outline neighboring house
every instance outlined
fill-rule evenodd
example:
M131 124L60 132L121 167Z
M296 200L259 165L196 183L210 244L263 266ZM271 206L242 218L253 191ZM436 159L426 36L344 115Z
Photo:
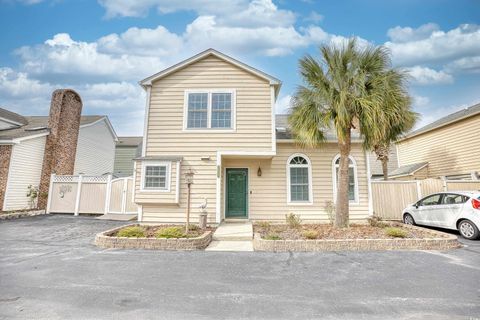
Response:
M382 162L378 160L377 161L377 156L374 152L370 152L369 155L370 167L371 175L372 179L383 179L383 175ZM388 165L388 175L390 176L392 172L396 170L398 167L398 161L397 157L396 146L392 145L390 149Z
M284 115L275 116L275 102L282 84L279 80L217 51L210 49L139 82L147 92L147 97L142 157L136 159L134 202L139 205L139 221L169 223L185 221L187 205L186 173L194 173L191 188L191 211L192 221L197 221L200 204L207 200L208 219L210 223L218 223L225 219L239 219L285 221L285 215L291 212L299 214L304 221L329 221L326 205L336 199L336 174L339 158L337 140L332 131L327 136L327 143L316 149L302 149L294 143ZM362 147L358 132L354 132L350 165L350 217L352 221L363 220L369 215L368 158Z
M47 138L50 132L48 116L23 116L4 109L0 108L0 209L5 211L29 208L30 204L26 195L29 185L38 187L41 178L43 161L46 151L45 146ZM82 173L86 175L100 175L113 172L116 135L107 116L81 116L74 168L74 174ZM75 154L75 149L66 153Z
M119 137L115 148L114 175L118 177L132 176L134 169L134 159L141 156L142 141L142 137Z
M480 132L480 103L470 107L448 115L432 123L412 132L397 142L397 148L399 167L396 171L390 173L390 177L394 179L416 179L445 177L449 179L480 179L480 146L479 142Z

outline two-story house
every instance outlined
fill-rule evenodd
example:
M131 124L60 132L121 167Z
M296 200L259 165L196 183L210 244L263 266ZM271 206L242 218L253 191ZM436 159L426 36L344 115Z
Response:
M336 138L333 133L329 135L328 142L318 149L302 149L295 144L290 134L285 115L275 115L275 102L281 86L280 80L217 51L210 49L147 78L140 82L147 94L142 156L135 160L135 185L134 202L139 205L139 220L144 222L171 223L185 221L187 205L185 173L190 171L194 172L191 194L192 221L196 221L199 211L197 207L207 199L209 223L218 223L225 219L239 219L284 221L285 215L291 212L299 214L304 221L328 221L327 204L335 200L337 170L339 157ZM357 133L352 147L350 167L350 212L352 220L363 220L369 215L368 162Z
M396 143L399 168L390 172L390 178L400 180L408 180L444 177L448 179L480 180L480 145L478 141L480 134L480 103L445 116L429 124L410 133Z

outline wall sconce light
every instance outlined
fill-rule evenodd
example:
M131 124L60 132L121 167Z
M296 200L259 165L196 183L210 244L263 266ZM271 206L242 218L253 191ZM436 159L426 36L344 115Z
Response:
M257 171L257 176L260 177L262 176L262 171L260 165Z

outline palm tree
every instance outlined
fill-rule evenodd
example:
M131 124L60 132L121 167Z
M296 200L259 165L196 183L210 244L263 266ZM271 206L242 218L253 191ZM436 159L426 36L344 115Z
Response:
M377 160L381 161L382 165L382 169L384 180L388 180L388 164L390 151L392 143L394 143L403 135L411 130L415 124L418 119L418 114L410 110L410 106L409 101L406 101L405 107L404 116L399 122L394 123L390 123L390 127L387 131L385 136L379 141L373 142L363 142L366 144L370 143L371 147L368 149L373 149L377 157Z
M325 142L326 130L331 129L337 134L340 157L338 185L336 204L335 227L349 227L348 172L352 130L357 130L365 141L364 148L372 146L374 142L381 141L386 136L391 124L400 122L403 116L402 112L409 108L409 98L406 88L405 74L391 67L389 52L382 46L377 47L369 46L362 48L357 47L355 38L340 45L325 46L320 47L321 61L307 55L299 60L300 71L304 84L298 88L292 100L289 122L296 141L305 147L315 147Z

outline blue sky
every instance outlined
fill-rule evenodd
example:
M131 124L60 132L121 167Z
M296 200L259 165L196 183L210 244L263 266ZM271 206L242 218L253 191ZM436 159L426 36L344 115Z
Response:
M384 45L390 49L395 67L404 68L411 73L410 92L414 99L413 108L422 115L419 126L459 109L480 102L480 0L466 0L338 1L234 0L230 1L212 0L181 1L151 0L146 1L126 0L75 1L71 0L0 0L0 106L27 115L47 114L51 92L56 88L68 87L76 89L84 100L83 114L107 114L119 135L141 135L143 126L144 94L137 82L145 77L210 47L215 48L281 79L284 84L277 103L277 113L284 113L299 81L296 61L306 53L317 55L319 46L328 43L339 43L352 36L358 36L361 44Z

